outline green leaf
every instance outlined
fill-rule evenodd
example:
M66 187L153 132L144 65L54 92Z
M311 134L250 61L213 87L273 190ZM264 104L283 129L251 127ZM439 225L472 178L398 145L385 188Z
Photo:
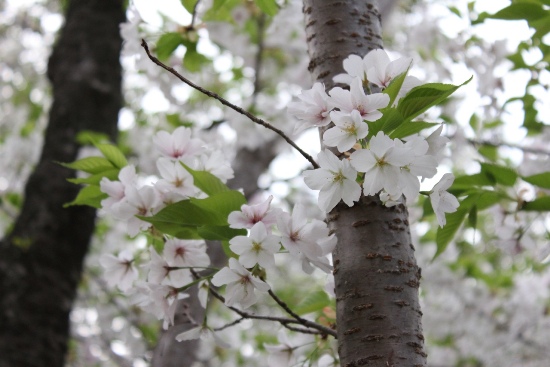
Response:
M109 196L100 190L99 186L87 186L82 188L79 192L77 196L72 202L63 205L64 208L71 206L78 205L84 205L91 206L95 208L101 208L101 201Z
M436 259L440 254L444 252L448 245L451 241L462 224L466 215L470 211L459 208L459 210L455 212L446 215L446 224L443 228L439 227L437 230L436 239L437 250L432 260L432 261Z
M128 165L128 163L123 153L115 146L111 144L98 144L94 146L96 146L101 152L109 162L111 162L114 166L118 168L122 168Z
M184 168L193 176L194 180L194 185L205 193L210 196L217 193L230 190L220 179L211 173L207 171L202 171L194 170L182 163L181 163Z
M272 16L276 15L279 9L277 2L274 0L255 0L256 3L261 10L266 14L270 16Z
M542 173L529 176L522 177L523 180L531 184L542 188L549 189L550 189L550 172L546 172Z
M389 86L382 92L386 94L390 97L390 101L388 105L390 109L396 99L398 94L407 75L410 64L406 71L397 76L398 77L393 78L389 85Z
M402 124L389 135L392 139L398 138L402 138L418 133L423 130L440 124L420 121L410 121Z
M194 10L194 8L196 4L199 0L181 0L181 2L184 7L188 12L192 14Z
M456 177L454 182L449 191L452 191L468 189L477 186L493 186L496 182L493 176L489 176L485 173L481 172L476 174Z
M109 138L107 134L89 130L86 130L79 132L76 137L76 140L79 144L84 145L93 145L102 142L108 142Z
M550 196L547 196L539 198L529 202L525 202L521 208L519 209L526 211L550 211Z
M307 294L303 300L293 309L296 314L301 315L307 314L309 313L322 311L323 308L330 305L332 303L325 292L320 290Z
M158 59L162 61L166 61L170 56L177 48L179 46L183 44L184 40L183 36L179 33L175 32L166 33L161 36L157 42L156 47L156 51Z
M404 122L403 116L394 108L385 109L383 117L379 121L383 122L383 124L380 129L387 135L392 131L401 126Z
M229 214L234 211L239 211L242 205L246 203L246 199L243 194L235 190L225 191L214 194L204 199L197 199L193 198L189 201L195 205L209 212L215 213L220 219L218 223L223 225L227 224L227 218Z
M118 180L118 176L120 171L119 169L110 169L97 174L82 178L78 178L66 179L70 182L76 184L80 184L99 185L100 181L105 177L112 181Z
M538 19L544 17L547 12L545 10L542 5L534 2L529 2L523 1L521 2L513 3L509 6L488 17L495 19L512 20L525 20L530 21Z
M481 172L493 177L497 183L507 186L513 186L517 179L519 175L514 170L508 167L487 163L481 163Z
M183 64L186 69L192 72L197 72L201 70L204 64L210 61L207 57L202 54L198 53L196 48L198 43L196 42L185 41L184 44L186 48L185 54L183 58Z
M397 109L401 114L405 121L409 121L423 113L431 107L439 104L446 99L460 87L471 81L473 77L458 86L448 84L434 83L430 83L418 86L414 88L404 97L398 103Z
M169 205L164 208L154 215L149 217L139 217L139 218L156 226L162 223L184 226L220 225L226 225L228 221L214 211L208 210L200 207L190 200L184 200Z
M206 240L211 240L228 241L236 236L247 236L247 231L243 229L235 229L228 226L203 226L198 228L198 233L200 237Z
M468 216L468 222L469 226L475 229L477 228L477 214L478 212L477 207L475 204L471 209Z
M101 157L86 157L71 163L60 163L62 166L76 170L80 170L92 174L96 174L111 170L115 168L112 163L105 158Z

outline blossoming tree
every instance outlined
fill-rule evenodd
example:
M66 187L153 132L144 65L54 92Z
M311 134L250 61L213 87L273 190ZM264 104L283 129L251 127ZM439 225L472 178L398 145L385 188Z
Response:
M267 351L269 366L310 365L427 365L418 291L422 274L413 251L419 246L407 212L421 199L423 214L412 212L415 220L437 221L419 242L436 242L429 257L441 257L465 221L485 238L490 233L479 229L486 209L505 206L515 198L507 193L520 179L536 188L542 197L518 200L514 215L548 210L548 201L542 190L547 188L547 171L518 173L502 164L495 152L484 151L479 173L454 177L447 164L440 168L450 138L444 136L441 116L430 109L445 102L469 79L458 84L423 82L409 74L415 68L410 57L392 57L382 50L380 19L375 2L304 2L305 34L314 84L305 82L287 111L298 119L287 125L286 109L272 109L284 91L267 92L269 77L282 83L285 74L270 75L279 61L292 74L291 64L274 51L280 49L292 56L293 29L287 21L297 4L281 8L275 1L259 1L241 6L236 2L182 2L192 15L190 26L160 36L153 51L149 49L150 36L136 13L122 29L128 56L178 110L163 117L173 128L143 135L134 153L139 159L128 158L124 151L95 133L80 136L96 148L96 152L63 166L86 173L71 182L85 185L69 206L88 205L100 208L110 221L111 230L132 238L91 258L100 264L107 287L118 289L132 305L161 321L167 331L157 346L152 364L167 366L206 360L252 365L254 360L242 358L256 354L260 366ZM266 195L255 203L246 201L251 192L235 181L245 170L234 173L227 155L228 146L238 146L240 152L274 155L276 134L305 162L298 180L316 193L317 212L304 197ZM213 77L210 60L199 48L211 38L219 48L244 57L243 66L233 59L232 80L242 96ZM449 338L429 330L437 360L443 338L454 348L455 362L486 360L462 347L458 331ZM490 275L478 269L485 255L470 259L466 250L450 268L477 271L472 277L488 284L499 279L500 266ZM313 157L296 143L299 134L311 128L320 128L321 150ZM430 281L453 279L448 267L428 266L426 299L430 299ZM199 339L208 352L176 357L168 353ZM537 335L528 323L512 320L520 325L515 341L527 347ZM238 34L246 34L257 43L255 58L239 46ZM531 5L524 18L536 29L537 13L549 11L545 5ZM247 72L246 64L256 67L252 85L235 75ZM517 9L511 6L493 15L497 18L514 19ZM467 229L455 246L472 251ZM181 81L199 93L178 92L173 83ZM143 341L151 334L134 319ZM236 132L236 139L225 139L215 131ZM215 259L222 251L229 259L227 263ZM419 260L425 263L430 251L423 250ZM525 129L543 128L529 120ZM254 319L252 337L245 327ZM237 350L231 356L215 348ZM183 64L186 71L180 70L181 52L184 45ZM240 348L229 340L234 338L245 344ZM477 317L487 312L479 303ZM300 72L292 76L303 75L304 63L298 63ZM181 97L191 106L179 106ZM206 116L195 111L210 110ZM274 324L280 329L275 339ZM324 280L326 292L318 286ZM490 312L504 312L495 306ZM433 275L436 268L443 276Z

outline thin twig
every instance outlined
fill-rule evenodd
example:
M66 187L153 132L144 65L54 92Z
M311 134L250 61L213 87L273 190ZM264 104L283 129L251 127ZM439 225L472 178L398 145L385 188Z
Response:
M550 151L522 146L510 143L502 142L496 143L485 140L481 140L467 139L469 143L475 146L480 145L488 146L497 148L501 146L520 150L524 152L529 153L540 155L545 155L550 156Z
M242 317L230 323L224 325L220 327L212 329L214 331L220 331L230 327L236 325L245 320L245 319L246 318Z
M318 330L320 334L333 336L334 338L338 338L335 330L325 327L321 325L308 320L302 319L305 323L301 321L289 318L269 316L257 315L250 314L235 307L226 305L230 309L236 313L243 318L250 319L254 319L272 321L279 322L281 325L294 331L298 331L302 332L302 329L293 327L291 328L289 324L300 324L309 328ZM218 293L213 287L210 287L210 293L216 298L225 304L225 298ZM312 333L308 331L307 333Z
M190 25L187 27L190 29L194 29L194 27L197 15L198 6L200 2L200 0L197 0L193 8L192 17Z
M262 119L257 117L248 111L231 103L217 94L201 87L195 84L183 76L171 67L163 63L157 58L151 54L148 45L143 38L141 45L146 52L150 60L156 64L169 72L186 84L206 95L217 100L224 105L247 117L252 121L273 131L279 135L289 144L294 148L306 159L311 163L314 168L319 168L319 166L311 156L304 151L291 139L281 130L275 127Z
M279 297L275 295L271 288L268 293L287 313L297 320L301 324L308 327L315 327L311 325L314 325L317 330L320 330L327 334L331 334L329 332L335 332L334 330L329 328L310 321L301 317L292 311L292 309L283 301Z

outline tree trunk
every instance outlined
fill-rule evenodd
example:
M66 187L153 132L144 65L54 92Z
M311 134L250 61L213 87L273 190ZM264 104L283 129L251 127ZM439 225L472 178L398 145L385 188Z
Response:
M54 101L51 109L41 158L25 188L25 202L11 232L0 243L0 367L63 367L69 335L69 316L80 278L84 259L94 227L95 210L82 206L63 208L64 204L74 199L79 188L66 180L75 176L75 172L56 163L75 161L80 147L75 139L79 131L90 130L104 133L114 140L116 136L118 113L122 105L120 51L122 42L119 33L119 24L125 20L123 0L76 0L70 2L67 12L66 22L48 64L48 76L53 86Z
M420 270L416 263L409 230L408 213L404 203L392 208L385 208L377 197L364 197L351 208L340 202L328 216L329 225L339 238L333 255L337 312L338 351L342 367L352 367L365 365L385 367L394 366L426 366L426 360L418 294ZM310 63L309 68L314 80L321 82L329 89L333 87L332 76L343 72L342 61L351 54L364 55L370 50L382 47L380 17L375 1L304 0L304 10Z

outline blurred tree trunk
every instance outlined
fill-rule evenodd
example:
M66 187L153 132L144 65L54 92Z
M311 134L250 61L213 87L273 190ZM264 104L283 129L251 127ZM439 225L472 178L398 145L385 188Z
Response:
M125 20L123 0L73 0L68 4L65 24L48 63L48 75L53 87L53 104L50 111L41 158L26 185L24 204L11 232L0 243L0 367L63 367L69 335L69 316L80 278L84 259L94 230L95 210L84 206L63 208L63 204L72 201L80 188L68 182L67 178L74 177L76 173L55 163L75 161L80 147L76 142L76 135L83 130L91 130L107 134L112 139L116 139L118 112L122 105L121 81L122 76L119 58L122 42L119 32L119 24Z
M382 367L399 366L426 366L426 360L418 294L420 269L416 264L409 228L407 208L404 203L387 209L376 196L363 197L351 208L341 203L334 208L328 216L329 225L338 237L338 243L333 255L337 311L338 350L342 367L352 367L365 365ZM382 48L380 16L375 0L352 0L348 1L330 0L304 0L304 10L310 62L309 68L315 81L323 82L328 90L334 86L332 77L343 72L342 61L351 54L356 54L362 57L372 49Z

